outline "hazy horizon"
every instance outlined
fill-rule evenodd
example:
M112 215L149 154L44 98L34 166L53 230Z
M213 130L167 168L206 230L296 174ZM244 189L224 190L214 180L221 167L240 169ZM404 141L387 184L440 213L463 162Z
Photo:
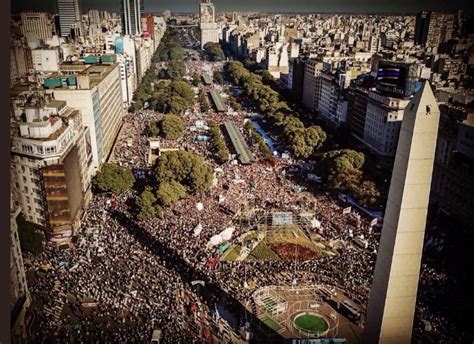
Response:
M303 13L383 13L413 13L423 10L472 10L472 2L468 0L435 1L423 0L419 1L401 0L393 0L389 2L378 0L363 0L355 2L354 0L334 0L330 1L316 0L242 0L238 1L232 0L215 0L216 12L275 12L286 13L290 12ZM197 13L199 0L144 0L145 12L160 12L164 10L175 12ZM24 11L43 11L55 13L55 0L44 0L39 2L35 0L11 1L11 9L12 13ZM89 8L114 12L120 11L120 0L80 0L82 12L86 12Z

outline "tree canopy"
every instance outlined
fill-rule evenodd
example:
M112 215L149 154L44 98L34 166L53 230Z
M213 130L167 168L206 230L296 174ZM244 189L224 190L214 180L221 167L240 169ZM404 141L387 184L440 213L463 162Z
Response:
M182 114L187 109L193 105L194 101L194 92L188 82L182 79L176 79L166 83L162 82L158 83L156 87L157 91L153 95L153 99L152 103L156 111L173 114Z
M135 179L131 171L123 167L117 165L113 163L104 163L101 169L96 175L93 180L94 185L98 188L99 191L106 192L112 192L116 194L120 194L128 190L132 187L135 182Z
M349 193L360 203L365 206L372 206L377 203L380 197L380 193L376 185L371 181L367 180L363 180L363 174L362 170L365 160L364 154L350 149L343 149L328 152L322 155L318 165L318 171L327 182L329 187L335 190L342 191Z
M207 165L205 163L202 157L190 152L179 150L177 151L164 152L157 160L157 165L155 171L155 175L156 179L160 184L165 182L176 181L182 184L188 193L191 193L205 191L210 188L212 181L212 169Z
M241 86L246 93L257 105L261 113L265 114L272 124L273 130L276 130L278 134L282 135L284 140L292 153L298 158L307 158L312 155L315 151L321 148L327 137L326 133L318 126L306 127L285 102L281 101L278 93L270 87L263 83L273 84L274 80L269 71L260 71L261 76L251 72L240 62L236 61L230 61L225 66L225 71L231 81Z
M180 199L185 197L187 195L186 188L179 182L173 180L169 181L163 182L159 185L157 192L157 198L162 206L168 206Z
M164 138L172 140L176 140L182 137L185 129L185 125L183 121L180 117L173 115L166 115L160 120L159 125L159 132Z
M137 197L136 204L140 212L137 215L137 219L141 221L149 219L155 217L159 214L161 209L156 204L157 199L153 193L151 188L148 187Z
M211 61L220 61L224 60L225 56L225 55L219 43L215 43L209 42L204 45L204 51Z
M218 124L214 121L209 121L208 126L209 124L209 131L211 139L211 149L214 153L216 157L217 162L221 164L226 163L229 159L229 151L221 135L220 129Z

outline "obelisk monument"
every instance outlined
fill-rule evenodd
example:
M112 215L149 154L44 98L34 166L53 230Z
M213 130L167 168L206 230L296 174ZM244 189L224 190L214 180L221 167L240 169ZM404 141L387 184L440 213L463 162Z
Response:
M425 229L440 114L436 101L429 83L426 81L407 106L404 112L385 213L381 237L365 323L362 344L380 343L409 344L411 340Z

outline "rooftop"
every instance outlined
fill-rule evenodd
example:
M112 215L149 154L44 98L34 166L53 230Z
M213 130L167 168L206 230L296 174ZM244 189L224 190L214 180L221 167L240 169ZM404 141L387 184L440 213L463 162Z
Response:
M66 101L58 100L53 100L47 104L46 107L51 108L61 109L62 108L65 106L66 106Z

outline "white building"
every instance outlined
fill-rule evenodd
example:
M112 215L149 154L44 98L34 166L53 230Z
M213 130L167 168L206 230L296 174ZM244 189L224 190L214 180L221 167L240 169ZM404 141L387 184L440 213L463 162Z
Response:
M381 41L378 35L371 35L369 39L369 47L368 49L371 54L375 54L376 53L380 50L381 46Z
M58 49L35 49L31 51L33 67L36 71L43 72L52 72L59 71L60 58Z
M121 90L120 67L118 63L108 65L101 65L83 66L84 70L82 72L72 75L77 81L75 86L54 88L47 91L54 94L55 99L66 101L69 106L81 111L84 125L90 130L92 155L93 159L92 165L95 170L106 160L111 152L112 147L122 123L123 106Z
M86 130L83 125L80 112L69 108L64 101L51 100L39 94L25 94L13 100L11 160L11 180L12 200L15 207L20 207L27 220L43 227L49 240L58 244L69 241L80 223L80 219L90 197L91 163L91 153L87 146Z
M219 41L218 34L219 30L215 21L215 8L210 0L202 0L200 4L200 10L199 8L200 18L199 25L201 36L201 50L206 43L218 43Z
M39 39L44 41L52 37L53 30L52 23L47 13L39 12L23 12L20 14L21 18L21 31L23 34L28 33L35 33Z
M315 111L318 109L318 105L320 89L320 79L319 77L323 68L323 62L312 59L308 59L305 64L304 76L303 89L303 96L302 100L303 104L307 109L311 111Z
M407 99L402 99L385 96L373 91L369 91L369 100L367 106L366 119L364 129L364 136L363 140L366 145L378 154L382 156L392 157L395 156L399 134L405 108L410 101Z
M138 38L135 40L135 44L136 52L135 50L136 62L136 68L138 83L140 83L145 73L150 66L151 62L151 59L153 55L153 43L151 39Z
M117 61L120 66L120 74L122 95L122 99L124 103L127 108L131 103L133 98L133 94L137 86L135 81L136 77L134 65L132 58L124 54L118 54L117 57Z

